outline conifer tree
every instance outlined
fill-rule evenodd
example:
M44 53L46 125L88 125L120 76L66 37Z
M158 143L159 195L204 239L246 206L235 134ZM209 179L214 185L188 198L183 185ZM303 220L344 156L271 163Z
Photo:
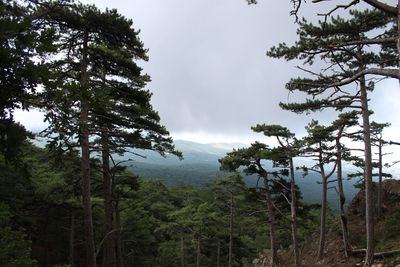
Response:
M51 125L46 132L56 146L61 143L74 146L73 142L78 135L82 151L83 197L84 204L88 260L88 266L96 266L96 258L94 247L90 197L90 167L89 162L91 149L97 150L89 143L89 136L97 133L102 141L104 184L107 234L113 230L112 223L111 188L108 159L112 151L122 151L127 147L149 148L163 152L167 150L173 151L172 141L164 127L159 125L159 118L157 113L153 111L149 103L150 93L141 89L149 79L147 75L142 75L141 70L133 60L147 59L146 52L136 30L132 28L133 22L120 15L115 9L102 12L93 6L71 3L63 5L64 2L51 2L40 5L48 12L45 19L57 33L58 54L48 63L53 69L52 78L47 81L44 93L46 118ZM106 242L106 254L110 254L105 265L112 266L116 263L111 238Z
M383 172L383 155L384 157L383 148L384 146L389 144L389 142L383 139L383 130L391 125L388 123L378 123L373 121L371 124L371 137L372 145L378 147L378 153L377 151L378 158L377 162L378 166L378 176L377 199L377 218L381 218L383 211L383 177L391 176Z
M297 202L296 195L296 188L294 168L293 158L298 154L299 143L294 136L296 136L286 128L279 125L267 125L263 124L252 127L252 130L256 132L262 132L265 136L272 137L276 138L280 147L283 151L282 152L282 160L279 162L283 163L283 167L289 167L290 181L290 188L291 196L290 200L291 212L292 242L294 259L294 266L298 266L299 262L299 256L297 236L297 223L296 206Z
M17 108L26 110L35 106L34 95L42 79L46 72L46 67L34 58L42 55L49 47L49 39L46 38L48 32L40 29L40 26L34 23L34 19L37 7L20 1L14 1L9 0L0 2L0 93L0 151L5 157L6 162L15 159L19 151L24 140L29 134L22 126L14 121L14 112Z
M262 179L264 180L264 189L268 214L268 220L270 236L271 260L271 266L277 266L278 262L278 257L277 252L278 246L276 238L276 223L274 206L271 191L270 189L274 181L270 176L275 177L278 173L275 171L267 171L264 166L266 160L274 160L279 161L280 157L278 153L264 144L256 142L251 145L250 147L241 149L234 150L226 155L227 156L219 160L222 169L224 170L235 171L242 167L244 172L249 175L254 174L258 175Z
M347 152L346 148L343 147L341 140L347 134L345 130L352 127L358 125L358 111L350 111L352 112L341 113L338 117L329 127L333 134L335 140L336 158L336 176L338 188L339 200L339 208L343 242L344 252L346 258L350 256L351 251L350 240L349 242L348 231L347 218L344 206L346 201L343 185L343 170L342 165L343 157L346 156Z
M222 211L226 210L226 206L229 206L227 213L229 213L229 216L227 216L229 223L227 223L229 226L229 235L228 266L231 267L233 266L235 252L234 251L235 244L234 243L234 236L237 235L236 231L239 218L237 218L240 206L240 202L243 202L245 195L247 189L243 180L239 173L234 174L226 177L222 177L216 180L213 186L213 191L215 196L215 200L217 205L222 205L221 209Z
M307 157L312 157L316 159L317 163L311 168L304 166L302 167L305 172L314 171L321 175L322 193L321 201L320 224L320 235L318 251L318 260L322 261L324 257L326 230L327 199L327 194L329 179L335 172L337 164L334 160L333 146L330 144L333 139L330 129L328 127L322 126L316 121L312 120L306 127L308 134L303 140L305 148L302 154ZM334 162L336 163L330 172L326 171L327 164Z
M367 82L365 75L373 73L366 70L385 65L388 62L381 55L367 49L356 41L366 39L371 30L393 23L392 19L375 10L366 10L364 11L351 11L352 17L348 20L337 17L328 22L321 22L317 27L305 21L300 22L299 39L294 46L289 47L285 44L281 44L277 47L273 47L268 53L269 56L291 60L296 58L303 60L305 64L312 65L318 59L324 60L328 64L327 68L321 71L314 71L300 67L299 68L305 70L311 78L300 78L292 79L286 86L287 90L304 92L311 97L304 103L295 103L281 104L282 108L301 113L307 111L315 111L330 107L340 111L346 109L360 109L362 115L365 158L366 207L367 250L365 266L371 266L373 259L373 229L372 176L372 165L368 103L367 92L373 88L373 82ZM353 87L345 86L352 83Z
M344 4L338 4L323 14L317 14L325 17L325 20L332 15L338 10L343 9L345 10L354 7L361 2L368 4L372 8L374 8L379 11L387 17L390 17L396 22L390 33L387 32L381 35L377 38L366 38L355 41L344 42L339 45L350 45L354 44L367 45L382 45L392 50L396 50L394 57L390 60L400 69L400 1L398 1L397 6L381 0L350 0ZM400 79L400 73L399 69L382 67L378 69L371 69L367 71L371 74L381 75ZM289 0L293 4L293 8L289 13L295 17L298 23L298 13L301 7L302 3L307 2L304 0ZM257 4L257 0L247 0L248 4ZM316 3L326 2L329 0L314 0L311 2Z
M94 76L91 81L91 88L94 88L94 97L97 101L92 106L90 110L90 125L91 133L98 135L98 147L102 154L102 165L104 198L106 231L105 235L115 231L113 224L112 191L110 172L110 158L113 153L123 153L132 148L154 150L163 155L167 152L181 157L181 153L175 150L172 141L166 128L159 124L160 118L150 104L151 93L144 89L150 78L141 73L141 68L136 64L137 59L148 60L144 50L141 45L136 47L122 46L117 42L115 43L105 42L101 44L95 44L90 60ZM115 260L115 244L114 235L110 234L105 243L105 266L114 266ZM131 38L137 38L136 33L131 27L131 22L127 21L124 25L127 33L131 32Z

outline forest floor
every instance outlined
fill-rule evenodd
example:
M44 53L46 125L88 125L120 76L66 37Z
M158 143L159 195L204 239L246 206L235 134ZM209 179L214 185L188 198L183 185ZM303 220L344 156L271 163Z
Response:
M376 221L375 228L375 253L400 250L400 180L389 179L384 181L383 188L383 202L384 212L382 217ZM337 220L329 226L326 234L325 253L325 259L321 262L317 261L319 233L315 233L301 246L300 251L301 266L310 267L332 267L341 266L345 267L356 266L362 266L363 255L361 254L345 258L344 254L340 222ZM365 235L365 201L363 189L353 199L348 208L348 222L350 242L353 249L365 249L366 244ZM375 257L374 267L400 267L400 253L396 253L392 255L384 257ZM292 266L292 253L288 251L278 251L280 266ZM269 251L265 249L260 258L263 264L255 265L258 267L267 267Z

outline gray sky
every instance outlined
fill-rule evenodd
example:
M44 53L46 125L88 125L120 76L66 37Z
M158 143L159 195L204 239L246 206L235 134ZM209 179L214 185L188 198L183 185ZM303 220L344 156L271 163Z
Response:
M288 0L261 0L258 5L248 6L245 0L86 0L85 3L93 3L102 9L106 7L115 8L127 17L134 19L134 27L141 30L140 37L149 51L149 61L142 63L145 72L153 78L148 87L154 94L152 101L153 105L159 112L163 123L168 128L175 139L186 139L199 142L251 142L256 135L251 134L250 127L258 123L282 124L297 132L303 132L304 127L313 116L327 122L336 117L332 112L317 113L310 116L293 114L279 108L278 103L289 99L294 101L298 99L298 94L288 96L284 86L290 77L301 75L295 68L295 63L267 58L265 54L269 48L281 42L293 43L296 38L296 25L289 13L292 7ZM400 132L400 125L398 117L400 93L398 81L383 81L378 87L372 98L372 106L375 110L375 120L392 122L393 128L389 134L395 139L396 133ZM326 4L307 4L301 10L301 14L312 20L317 20L316 13L328 10ZM41 123L32 119L37 113L23 114L19 112L17 118L32 128L41 127Z

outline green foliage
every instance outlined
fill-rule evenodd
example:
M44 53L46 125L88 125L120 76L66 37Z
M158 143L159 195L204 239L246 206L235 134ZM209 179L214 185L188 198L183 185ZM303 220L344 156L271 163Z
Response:
M31 242L26 239L26 235L22 229L13 229L12 216L8 207L4 204L0 202L0 262L2 266L7 267L32 267L36 266L36 262L30 258L31 248Z
M21 153L21 148L23 144L27 138L33 136L27 131L26 131L25 127L18 123L16 123L10 119L0 119L0 152L4 159L5 163L8 163L12 161L17 161Z
M13 111L17 108L27 108L31 106L29 99L31 99L36 86L39 82L39 75L45 73L45 69L36 63L33 57L38 55L36 49L41 42L38 42L40 34L37 26L31 20L31 16L33 16L35 9L33 5L24 5L19 1L5 0L0 3L0 77L0 89L1 93L0 102L0 120L13 119Z
M372 10L367 9L362 11L350 10L350 18L332 17L325 21L319 21L316 26L303 19L299 22L298 39L292 46L282 43L270 49L268 56L276 58L283 58L289 61L298 59L311 69L299 68L305 71L304 77L292 78L286 85L286 90L306 93L309 97L302 103L279 103L282 108L298 113L322 110L326 108L333 108L339 111L349 108L360 108L357 92L352 86L348 88L343 86L358 80L361 69L376 68L380 69L390 66L397 66L395 46L395 41L387 42L383 45L376 43L377 49L367 49L361 44L366 40L373 40L371 33L378 38L384 38L394 35L395 22L392 16L376 9ZM312 70L314 63L319 61L326 63L327 68ZM372 81L367 87L370 91L374 85Z
M400 217L400 211L398 210L397 210L388 217L386 218L385 222L385 226L384 231L385 239L389 239L391 238L400 236L400 223L399 225Z

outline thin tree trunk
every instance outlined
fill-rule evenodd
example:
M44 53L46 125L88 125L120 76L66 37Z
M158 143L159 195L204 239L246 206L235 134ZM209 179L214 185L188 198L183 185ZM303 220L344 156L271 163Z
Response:
M338 137L336 138L337 160L337 179L339 195L339 205L340 217L342 233L342 239L344 248L344 252L346 259L347 257L348 259L350 250L351 250L348 236L347 217L344 208L345 202L346 200L343 187L342 166L342 147L340 141L344 127L339 130Z
M184 245L184 237L182 231L181 234L181 245L180 243L181 247L181 267L184 267L185 265L185 256L184 252L185 254Z
M322 152L320 149L319 155L320 169L322 181L322 197L321 202L320 223L320 236L319 243L318 256L318 260L322 260L324 257L325 242L326 228L326 222L327 200L327 178L323 165L322 156ZM319 146L321 150L321 148L322 144L320 142Z
M367 248L365 260L364 267L368 267L372 266L373 262L374 252L374 208L373 193L372 170L372 155L371 150L370 129L369 114L367 92L366 87L365 78L364 76L360 78L360 98L362 106L362 116L363 126L364 146L365 168L364 176L365 182L366 215L366 228Z
M397 44L398 60L398 66L400 69L400 0L398 0L397 9L398 7L397 22L397 35L398 33L397 40ZM399 81L400 83L400 80Z
M291 193L291 223L293 252L294 260L294 266L297 267L299 262L298 248L297 235L297 224L296 203L296 196L295 179L294 168L293 159L290 155L289 160L290 175Z
M88 111L87 74L87 66L88 34L89 33L85 32L82 51L81 70L81 89L82 93L81 100L80 121L81 141L81 149L82 157L81 161L82 173L82 183L84 222L85 236L86 243L87 265L89 267L96 267L96 255L94 242L93 223L92 213L91 196L90 160L89 141L88 118Z
M196 256L197 254L196 266L199 267L201 266L201 240L199 237L197 240L197 249Z
M121 230L120 215L118 198L116 198L115 205L115 212L116 224L116 228L118 229L116 237L117 242L116 243L116 251L117 263L117 267L123 267L123 247L121 235Z
M69 261L70 267L74 267L74 252L75 234L75 212L73 209L71 212L70 233L69 248Z
M232 263L233 245L233 230L234 220L233 215L234 203L233 194L231 191L230 196L230 218L229 235L229 259L228 266L231 267L232 267Z
M379 180L378 184L377 197L377 218L379 218L382 216L383 210L383 202L382 181L383 177L382 162L382 147L383 145L381 137L379 140L378 150L378 158L379 156L378 163L379 172L378 174Z
M217 267L220 267L220 254L221 246L221 242L218 238L217 247Z
M268 214L268 221L270 228L270 235L271 255L271 266L273 267L277 266L277 246L276 242L275 225L275 220L274 209L272 201L271 193L270 193L268 176L269 175L265 174L264 179L264 185L266 193L266 198Z
M103 182L104 200L105 227L105 235L106 235L114 230L113 219L112 194L112 188L110 171L109 150L109 144L108 129L104 128L101 133L102 155ZM105 261L103 263L104 267L116 267L116 257L115 238L115 234L113 233L109 235L105 241L104 248Z

